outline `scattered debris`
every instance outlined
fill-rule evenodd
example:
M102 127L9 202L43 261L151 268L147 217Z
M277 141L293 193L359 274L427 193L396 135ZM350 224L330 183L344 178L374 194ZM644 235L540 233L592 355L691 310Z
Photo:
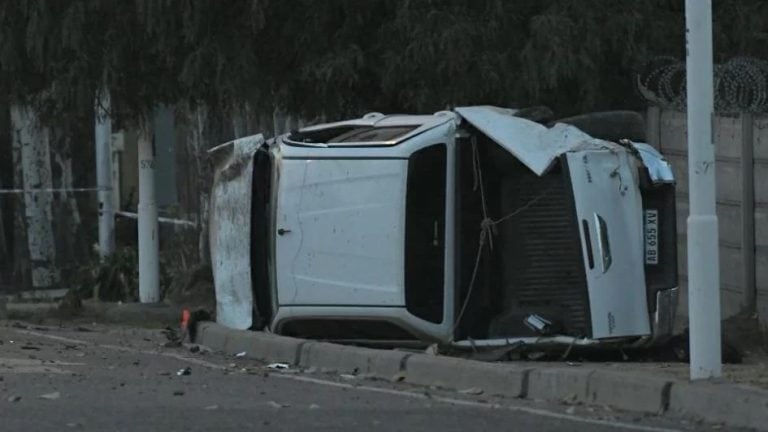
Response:
M176 376L186 376L191 375L191 368L189 367L184 367L186 368L179 369L176 374L178 375Z
M547 335L552 334L553 328L553 323L537 314L531 314L526 317L523 321L524 325L539 334L543 335Z
M39 396L39 398L49 400L54 400L59 399L61 395L60 392L57 391L55 392L44 394Z
M204 410L216 410L220 407L219 406L214 404L215 405L211 405L204 407Z
M281 404L274 401L269 401L268 404L269 405L274 408L281 408L290 407L290 405L288 404Z
M182 345L183 340L176 330L170 327L166 327L162 332L168 340L164 345L166 347L178 347Z
M238 352L240 353L235 354L235 357L240 358L244 357L248 354L244 351L242 352Z
M484 393L483 389L477 387L474 387L466 389L462 390L459 390L459 393L469 395L480 395Z
M310 404L309 407L310 410L315 410L320 408L320 406L316 404Z
M241 371L251 375L257 375L261 374L265 377L267 377L268 373L264 371L259 368L243 368Z
M567 414L571 415L575 414L576 410L576 407L574 406L570 406L566 411Z
M268 369L277 370L285 370L290 368L289 364L283 363L272 363L268 365L267 366Z
M21 400L22 399L21 396L15 395L13 395L7 398L8 403L9 402L17 402Z
M434 343L433 343L426 348L425 352L426 354L435 356L439 354L439 349L438 344Z
M175 396L182 396L186 393L185 392L181 390L177 390L173 392L174 397Z
M340 374L339 377L345 380L354 380L358 378L356 375L348 374Z
M533 352L526 352L525 355L525 359L529 360L533 360L533 361L545 358L547 354L546 352L539 351L535 351Z
M392 382L402 382L405 380L406 376L405 372L401 371L392 376L393 377L389 380Z

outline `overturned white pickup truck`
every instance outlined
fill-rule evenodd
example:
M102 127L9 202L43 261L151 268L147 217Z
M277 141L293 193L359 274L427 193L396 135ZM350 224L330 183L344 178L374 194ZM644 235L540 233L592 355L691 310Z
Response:
M559 123L550 127L516 116L516 111L475 105L428 115L385 115L374 113L352 120L309 127L265 141L261 135L239 139L211 149L217 168L212 194L210 241L217 301L216 321L232 328L263 329L285 335L332 340L399 343L414 340L464 346L494 346L517 343L590 345L607 343L654 344L671 334L677 300L677 274L674 178L667 162L650 146L623 140L617 143L595 138L573 126Z

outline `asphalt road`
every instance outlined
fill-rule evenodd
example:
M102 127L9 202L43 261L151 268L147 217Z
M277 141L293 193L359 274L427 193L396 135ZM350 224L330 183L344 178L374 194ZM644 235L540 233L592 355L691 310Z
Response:
M318 430L421 431L640 431L703 430L719 427L675 419L638 416L598 408L485 397L435 389L427 389L318 371L274 371L255 361L214 353L190 352L189 347L167 348L161 345L167 340L159 331L98 325L57 327L47 327L0 321L0 430L7 432L86 430L95 431L297 431ZM187 367L190 375L177 374Z

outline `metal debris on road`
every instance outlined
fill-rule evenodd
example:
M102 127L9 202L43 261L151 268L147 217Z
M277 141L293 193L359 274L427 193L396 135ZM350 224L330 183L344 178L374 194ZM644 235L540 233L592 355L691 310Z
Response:
M240 353L235 354L235 357L240 358L244 357L248 354L244 351L242 352L238 352Z
M281 404L274 401L269 401L268 404L269 405L274 408L281 408L290 407L290 405L288 404Z
M480 395L484 393L484 390L480 388L476 387L472 387L467 389L459 390L459 393L469 395Z
M211 405L204 407L204 410L216 410L220 407L219 406L214 404L215 405Z
M289 364L283 363L272 363L268 365L267 366L268 369L277 370L286 370L290 368Z
M406 376L405 372L401 372L403 371L397 373L389 380L392 382L401 382L405 380Z
M425 352L426 354L435 356L439 354L439 349L438 344L434 343L426 347Z
M183 341L183 337L178 334L177 330L170 327L166 327L162 332L168 340L163 346L168 347L177 347L181 346Z
M571 415L575 414L576 410L576 407L574 406L572 406L567 409L566 408L566 413L570 415Z
M348 374L339 374L340 378L347 380L354 380L358 378L356 375Z
M320 406L316 404L310 404L309 407L310 410L315 410L320 408Z
M186 368L179 369L176 374L178 375L176 376L186 376L191 375L191 368L189 367L184 367Z
M59 399L61 395L59 391L45 394L39 396L39 398L49 400L54 400Z

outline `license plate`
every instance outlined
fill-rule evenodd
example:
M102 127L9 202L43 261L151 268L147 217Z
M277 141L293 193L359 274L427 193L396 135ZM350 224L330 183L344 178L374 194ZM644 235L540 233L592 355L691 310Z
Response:
M658 218L658 210L652 209L644 210L644 223L645 245L645 263L651 265L658 265L658 247L659 241Z

